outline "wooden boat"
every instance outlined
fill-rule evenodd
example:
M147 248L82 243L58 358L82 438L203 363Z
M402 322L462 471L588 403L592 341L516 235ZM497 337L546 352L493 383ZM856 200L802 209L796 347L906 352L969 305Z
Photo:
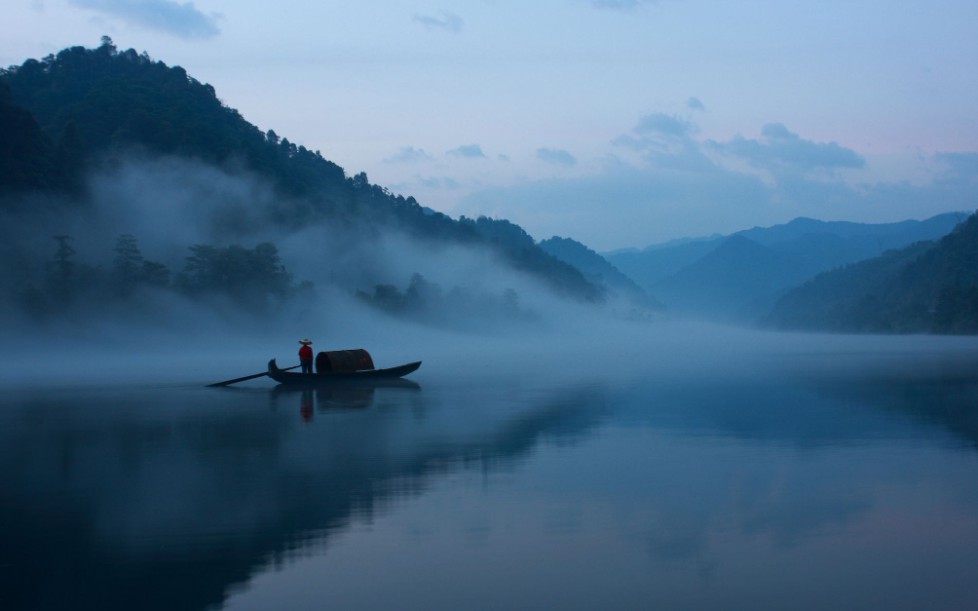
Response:
M421 361L412 362L393 367L380 369L374 368L351 371L333 371L313 373L299 373L286 371L279 368L274 358L268 362L268 376L280 384L298 386L315 386L350 383L378 383L395 380L415 371L420 367Z

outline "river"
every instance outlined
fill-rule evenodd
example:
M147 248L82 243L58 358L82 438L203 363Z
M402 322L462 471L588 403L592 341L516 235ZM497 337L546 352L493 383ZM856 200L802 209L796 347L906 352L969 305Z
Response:
M430 358L407 386L283 391L266 379L224 389L205 388L195 378L126 384L8 385L0 403L0 607L6 609L792 609L978 609L978 344L968 339L885 338L754 350L739 359L736 347L718 345L725 367L716 359L627 357L628 367L587 366L587 356L575 356L578 366L538 375L523 363L461 373Z

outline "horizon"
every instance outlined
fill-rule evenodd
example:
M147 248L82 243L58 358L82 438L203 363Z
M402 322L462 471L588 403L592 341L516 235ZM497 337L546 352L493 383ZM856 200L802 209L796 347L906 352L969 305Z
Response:
M342 166L349 176L364 171L372 182L450 216L505 218L521 226L538 242L553 236L570 237L599 252L645 247L671 241L782 224L797 218L876 223L922 220L946 212L974 210L978 197L978 121L974 121L978 86L963 58L978 56L978 44L966 27L978 17L978 6L951 0L917 14L913 2L889 11L831 3L785 7L756 2L707 12L687 2L555 1L529 7L494 1L443 12L391 3L342 9L330 2L270 12L252 6L217 2L46 0L16 6L0 29L0 63L9 67L73 46L96 47L104 34L120 49L132 48L214 86L221 100L263 131L270 129Z

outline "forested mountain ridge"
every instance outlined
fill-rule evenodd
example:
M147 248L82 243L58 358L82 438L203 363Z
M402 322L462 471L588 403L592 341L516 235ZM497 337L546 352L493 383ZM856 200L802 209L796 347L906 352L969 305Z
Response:
M59 149L67 149L72 157L63 159L64 164L82 166L111 150L137 145L156 153L189 157L218 165L235 160L275 180L275 186L285 194L331 196L330 189L342 186L346 179L343 170L317 153L279 138L273 131L263 133L244 119L237 111L221 103L211 85L200 83L179 66L170 67L132 49L120 52L106 38L98 49L73 47L39 60L30 59L0 72L0 80L8 89L12 103L29 111L49 140Z
M829 222L800 217L786 224L742 230L733 234L607 255L610 261L663 302L673 312L703 317L750 322L767 313L783 293L822 272L881 255L889 249L901 248L918 241L937 239L947 234L968 215L961 213L946 213L921 221L911 220L893 223L872 224L848 222Z
M881 256L818 275L812 280L786 293L777 303L765 322L771 326L788 329L822 330L847 332L948 333L978 333L978 215L972 215L939 241L917 243L905 248L888 252Z
M538 243L541 248L555 257L572 265L583 273L588 280L597 285L605 287L613 293L617 294L633 304L661 311L664 306L603 257L583 244L573 239L555 236Z
M601 289L588 282L578 270L544 252L521 229L509 222L484 218L454 220L442 214L426 212L414 198L396 195L370 182L364 172L351 176L320 153L296 144L270 130L264 133L219 99L212 86L197 81L179 66L171 67L134 50L119 51L106 36L98 48L74 47L0 71L0 126L4 138L0 150L0 210L15 211L20 219L30 218L39 194L67 209L93 205L85 180L92 172L142 156L176 158L258 177L272 188L274 195L254 204L247 215L229 219L222 242L232 245L250 232L273 226L285 231L325 227L344 233L350 243L368 244L382 233L397 231L435 249L451 245L489 249L506 265L527 275L539 285L576 300L598 302L603 298ZM190 253L203 265L217 265L226 254L241 263L250 249L229 250L223 245ZM54 267L78 261L67 235L57 243ZM261 264L283 265L275 252L262 247ZM24 267L18 262L26 254L5 252L7 270ZM39 278L29 282L28 293L38 293ZM132 249L134 236L123 235L119 241ZM137 247L134 262L143 263Z
M31 113L27 110L14 104L8 87L0 80L0 132L3 136L0 152L0 196L28 189L56 189L64 186L62 165L51 142L46 136Z

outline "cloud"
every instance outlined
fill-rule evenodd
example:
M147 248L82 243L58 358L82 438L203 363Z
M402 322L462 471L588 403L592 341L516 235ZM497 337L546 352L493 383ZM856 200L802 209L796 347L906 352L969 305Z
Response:
M587 175L521 182L504 187L487 188L470 193L459 202L456 211L468 215L487 214L512 220L537 238L556 234L575 238L598 250L645 245L678 237L728 233L753 226L783 223L799 216L865 222L887 222L974 209L978 196L978 153L941 153L921 162L935 168L930 180L916 184L875 180L866 171L870 164L860 153L834 142L816 142L792 132L782 123L765 124L756 139L737 136L722 142L697 138L698 127L690 121L660 112L642 116L634 129L612 141L619 147L600 170ZM614 202L613 214L609 214L608 202Z
M446 153L453 156L472 159L481 158L487 158L480 145L474 144L470 145L463 145L451 150Z
M942 185L954 186L963 190L978 190L978 152L958 153L943 152L935 155L935 160L940 166L937 179ZM972 211L978 204L971 202L967 209Z
M435 190L455 190L463 187L462 183L450 176L428 176L414 175L411 179L390 184L388 187L395 192L400 192L406 195L412 192L416 192L419 187Z
M453 190L459 188L463 185L453 178L445 176L441 177L417 177L418 183L427 188L436 189L449 189Z
M390 157L383 159L384 163L415 163L433 160L432 156L422 149L409 146L410 147L402 147L397 153Z
M694 132L694 125L690 122L673 115L668 115L664 113L652 113L641 118L638 124L632 131L637 134L644 135L653 134L666 137L683 138L688 136Z
M464 24L462 18L453 13L442 11L439 16L415 14L413 20L429 29L439 29L454 33L460 32Z
M696 97L690 97L687 101L687 107L691 110L695 110L704 111L705 107L702 102Z
M711 172L693 171L675 167L639 166L621 162L609 164L602 172L586 176L536 181L478 191L463 199L458 210L461 214L488 214L512 220L537 239L558 235L576 238L594 249L603 250L628 246L643 246L675 237L706 234L725 229L732 231L745 228L743 218L752 219L751 226L759 220L772 218L770 188L755 175L715 170Z
M952 174L973 177L978 177L978 153L974 152L962 153L953 153L943 152L935 155L935 159L940 163L946 166Z
M713 171L714 163L705 153L701 144L693 138L698 128L691 121L663 113L651 113L640 118L636 126L630 133L621 135L612 141L613 144L638 153L647 164L660 168L680 169L684 171Z
M865 164L864 158L857 153L834 142L820 143L802 139L797 134L790 132L782 123L769 123L762 128L762 139L749 139L739 136L726 143L714 143L717 149L731 155L742 158L754 166L774 170L788 168L805 171L817 169L862 168Z
M118 18L128 23L168 33L186 39L207 39L215 37L220 33L216 23L219 16L214 14L206 15L198 10L192 2L181 4L172 0L68 0L74 5Z
M549 163L566 167L571 167L577 164L577 159L565 150L545 148L538 148L535 155L540 159Z

